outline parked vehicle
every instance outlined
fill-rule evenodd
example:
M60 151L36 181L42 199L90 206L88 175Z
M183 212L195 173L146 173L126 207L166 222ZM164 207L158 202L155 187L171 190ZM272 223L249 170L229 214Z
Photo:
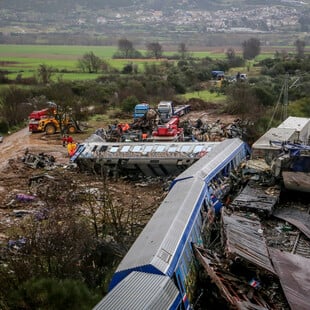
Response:
M40 110L36 110L30 113L28 117L28 127L30 132L37 132L42 131L38 129L39 122L43 119L49 118L50 117L54 117L56 113L56 105L54 104L50 104L49 107Z
M137 104L134 109L134 113L133 115L134 121L142 117L149 111L150 107L150 105L146 103L139 103L141 104Z
M222 80L225 76L225 75L224 71L215 70L211 72L212 78L216 80Z
M207 210L212 204L212 195L220 195L222 181L245 160L248 154L248 146L237 138L225 140L212 148L210 152L205 155L177 177L173 181L168 194L151 219L136 240L116 270L109 287L109 293L95 306L94 310L106 309L193 309L193 296L197 271L194 261L193 244L202 244L202 232L204 224L207 220Z
M182 116L186 114L190 111L190 105L185 105L175 106L174 102L172 101L160 101L160 102L157 107L157 113L158 111L160 121L164 123L169 121L170 120L172 116Z

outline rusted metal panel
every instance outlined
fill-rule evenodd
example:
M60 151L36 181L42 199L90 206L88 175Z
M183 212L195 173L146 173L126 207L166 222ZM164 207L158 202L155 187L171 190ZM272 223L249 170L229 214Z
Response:
M242 191L233 201L229 207L235 210L252 211L263 213L269 215L271 214L274 207L279 199L280 190L274 187L267 190L261 187L259 187L256 183L255 187L250 181Z
M269 248L270 253L274 267L279 277L282 288L290 306L292 310L308 310L310 306L310 259L294 254L278 250L273 248Z
M274 216L290 223L295 226L301 231L309 238L310 238L310 214L305 211L304 212L300 210L292 208L282 208L274 211L273 214Z
M235 214L228 215L224 212L222 217L223 225L223 234L225 241L225 251L228 256L240 257L272 273L275 273L274 269L271 263L265 239L263 235L263 230L257 218L253 216L251 219Z

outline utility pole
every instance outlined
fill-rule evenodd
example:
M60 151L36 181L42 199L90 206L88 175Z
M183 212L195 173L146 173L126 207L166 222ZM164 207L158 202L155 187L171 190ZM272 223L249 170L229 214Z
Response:
M284 121L287 117L288 103L288 85L289 75L290 74L286 73L284 83L283 100L283 114L282 118Z

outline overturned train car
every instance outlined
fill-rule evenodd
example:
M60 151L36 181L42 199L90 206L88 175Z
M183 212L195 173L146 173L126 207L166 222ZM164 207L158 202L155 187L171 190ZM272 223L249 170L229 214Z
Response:
M147 176L166 176L177 175L185 170L204 155L212 150L212 148L220 142L146 142L111 143L103 141L99 136L94 135L78 146L78 148L71 160L77 164L81 170L92 171L100 174L104 168L110 175L131 174L143 174Z
M191 166L174 180L168 194L123 259L115 272L110 284L109 293L95 306L94 310L108 309L192 309L193 297L195 286L196 270L192 244L201 244L203 226L206 220L206 211L211 202L211 195L220 188L222 179L226 177L244 161L248 155L249 150L246 144L238 139L229 139L214 146L211 151Z

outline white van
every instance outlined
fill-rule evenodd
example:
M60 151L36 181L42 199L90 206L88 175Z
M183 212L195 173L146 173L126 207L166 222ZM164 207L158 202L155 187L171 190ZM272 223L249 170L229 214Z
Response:
M247 74L243 73L241 73L240 76L240 80L246 80L247 78Z

